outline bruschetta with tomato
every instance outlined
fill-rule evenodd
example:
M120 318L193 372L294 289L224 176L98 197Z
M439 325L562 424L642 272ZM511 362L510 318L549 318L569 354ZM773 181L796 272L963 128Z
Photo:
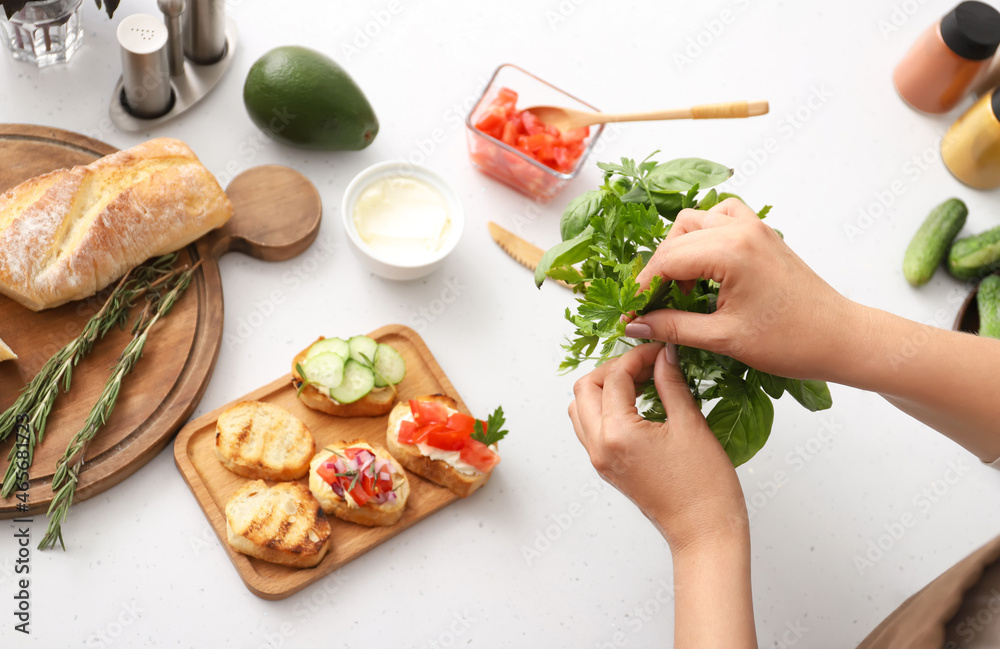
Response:
M309 488L325 512L347 521L372 527L393 525L402 517L410 491L409 483L402 466L382 448L360 441L329 444L313 457L310 466Z
M467 414L460 412L454 399L444 395L420 396L397 404L390 413L387 434L387 449L408 470L450 490L460 497L467 497L486 483L500 459L496 444L506 435L502 408L498 408L486 421L478 420Z

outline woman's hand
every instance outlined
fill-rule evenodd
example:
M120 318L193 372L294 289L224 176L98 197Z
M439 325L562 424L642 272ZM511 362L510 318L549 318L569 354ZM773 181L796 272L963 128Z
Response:
M676 348L652 343L638 346L617 359L611 360L576 382L575 399L568 410L578 437L588 451L592 462L603 477L636 503L657 526L668 542L672 551L675 600L674 645L675 649L750 649L756 647L751 588L748 517L740 484L727 455L702 416L676 363ZM652 423L641 418L636 408L636 383L646 381L652 375L667 415L667 423Z
M570 404L569 413L578 437L586 448L595 467L604 478L637 504L661 531L675 554L684 549L734 540L748 543L746 507L738 478L725 451L709 428L676 364L676 349L655 343L636 347L617 359L609 361L576 382L574 389L576 400ZM643 420L636 408L636 385L652 376L666 411L668 422L656 423Z
M862 316L861 310L816 275L748 206L733 197L706 211L682 210L668 234L637 279L644 288L655 274L682 282L699 278L712 279L721 284L716 313L705 315L662 309L634 319L625 330L629 336L675 343L725 354L763 371L793 378L837 379L841 370L859 351L851 323Z

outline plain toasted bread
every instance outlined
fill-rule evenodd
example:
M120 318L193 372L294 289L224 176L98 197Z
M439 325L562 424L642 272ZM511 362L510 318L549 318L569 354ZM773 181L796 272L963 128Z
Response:
M305 485L297 482L281 482L269 488L261 479L244 484L231 498L226 505L227 539L231 547L239 552L271 562L293 567L312 567L318 564L329 550L331 530L329 522L319 503Z
M347 404L338 402L311 385L301 387L304 380L298 369L305 361L309 346L296 355L292 363L292 384L295 389L299 390L298 397L305 405L313 409L332 415L343 417L372 417L384 415L390 411L396 401L397 392L394 386L373 389L369 394L354 402ZM321 335L313 344L325 338Z
M0 362L7 360L13 360L18 358L8 345L7 346L1 338L0 340Z
M477 471L474 475L463 473L443 460L432 459L421 452L417 445L400 443L398 439L398 433L401 421L411 413L409 402L400 402L393 409L389 417L386 442L390 454L395 458L408 470L450 490L457 495L464 498L472 494L487 482L491 474ZM422 400L434 400L445 404L450 410L458 411L458 406L454 399L445 395L417 397Z
M402 465L384 449L360 440L350 442L336 442L321 449L312 460L309 481L310 489L326 513L347 521L372 527L393 525L402 517L410 491L409 483ZM317 468L330 457L334 455L334 450L340 451L351 447L362 447L368 449L377 457L389 461L392 469L393 485L396 495L396 501L379 504L371 502L359 507L336 494L331 487L317 472Z
M315 442L308 428L288 411L274 404L252 401L243 401L226 410L218 419L215 447L217 457L226 468L242 477L277 481L298 479L305 476L309 469L309 462L315 451Z

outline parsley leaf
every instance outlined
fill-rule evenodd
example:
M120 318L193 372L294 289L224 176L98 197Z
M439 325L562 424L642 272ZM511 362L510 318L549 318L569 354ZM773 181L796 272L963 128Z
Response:
M503 430L505 419L502 407L498 406L494 412L489 416L484 430L483 422L477 419L474 424L474 431L470 437L488 446L495 444L505 437L508 431Z

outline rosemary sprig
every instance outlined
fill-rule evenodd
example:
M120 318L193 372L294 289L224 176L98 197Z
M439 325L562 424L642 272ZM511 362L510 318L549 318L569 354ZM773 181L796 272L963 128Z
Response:
M13 461L15 453L26 449L28 466L33 460L33 450L43 439L47 420L60 390L68 392L71 386L73 368L112 327L125 325L130 309L138 298L176 274L171 268L177 257L175 252L131 271L124 276L102 307L86 324L79 335L50 358L23 391L14 404L0 415L0 443L15 429L16 419L19 414L27 414L27 444L13 447L8 457L9 462L0 489L0 497L7 498L15 491L17 472Z
M58 462L52 482L54 496L47 513L49 520L47 531L39 545L42 550L54 547L57 540L65 551L61 528L73 500L83 465L87 446L111 416L117 401L123 379L133 368L141 356L150 331L157 321L168 314L190 282L197 265L187 269L176 278L169 290L162 294L152 294L146 308L133 325L133 337L116 362L100 396L90 412L82 428L71 440L64 454Z

